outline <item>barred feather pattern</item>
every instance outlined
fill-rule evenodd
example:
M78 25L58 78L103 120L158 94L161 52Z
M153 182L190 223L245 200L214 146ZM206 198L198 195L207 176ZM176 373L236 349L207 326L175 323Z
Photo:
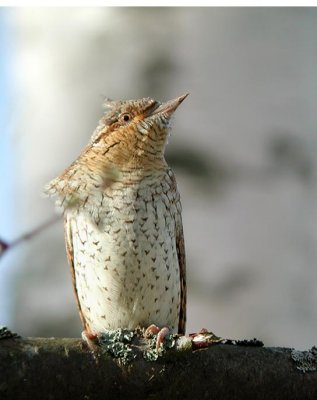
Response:
M93 334L98 334L110 329L146 327L152 324L169 327L172 331L184 334L186 319L186 280L185 253L180 198L173 171L167 165L163 155L168 134L170 115L177 107L171 108L171 102L159 113L145 117L148 107L163 107L151 99L143 99L133 102L115 103L110 114L103 117L91 140L78 158L62 175L50 182L46 189L47 194L57 197L57 203L64 213L66 247L77 303L85 330ZM127 124L117 122L121 115L128 111L133 114L133 120Z

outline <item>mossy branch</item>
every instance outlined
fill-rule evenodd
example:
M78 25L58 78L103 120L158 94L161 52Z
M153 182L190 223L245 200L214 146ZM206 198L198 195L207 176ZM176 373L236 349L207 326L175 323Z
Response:
M26 339L8 338L0 340L0 400L11 399L69 399L90 399L192 399L241 399L245 400L268 399L317 399L317 373L314 369L314 353L308 355L312 357L311 371L304 374L299 354L287 348L274 348L239 346L216 344L200 350L171 350L154 362L149 362L139 357L130 364L124 365L107 355L103 355L96 360L83 342L79 339L31 338Z

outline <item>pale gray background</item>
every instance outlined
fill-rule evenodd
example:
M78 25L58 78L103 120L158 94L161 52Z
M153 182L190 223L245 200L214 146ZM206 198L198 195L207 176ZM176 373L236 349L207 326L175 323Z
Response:
M169 142L168 157L176 172L181 193L188 265L188 333L205 327L226 338L261 338L266 344L305 348L316 344L317 320L317 171L316 156L317 142L316 119L317 93L317 10L312 8L66 8L26 9L2 10L2 21L6 21L10 53L5 61L10 65L10 104L1 123L0 237L11 240L53 216L54 208L51 201L40 197L43 185L70 164L87 142L102 112L101 104L104 96L117 99L151 97L164 101L190 91L189 96L175 115L173 133ZM6 324L23 335L36 336L80 336L81 327L74 300L64 247L62 225L58 223L33 239L9 252L1 259L0 308L0 324Z

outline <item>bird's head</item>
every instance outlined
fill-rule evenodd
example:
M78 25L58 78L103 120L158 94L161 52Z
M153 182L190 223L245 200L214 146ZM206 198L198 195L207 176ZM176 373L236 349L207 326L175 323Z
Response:
M106 101L107 111L100 121L98 126L91 138L90 142L75 161L59 176L53 180L46 186L45 193L59 196L58 204L64 209L83 206L93 214L96 210L94 200L95 198L99 199L100 193L104 190L111 190L116 183L121 184L127 175L129 179L131 172L136 171L136 179L142 179L144 172L166 170L166 163L164 157L164 151L167 140L171 118L174 112L188 94L163 103L147 98L138 100L116 101Z
M164 152L169 130L171 117L177 108L188 95L188 93L175 99L161 103L150 98L144 98L139 100L111 101L107 100L105 104L107 111L101 120L99 125L92 137L90 142L91 150L104 155L108 160L112 160L117 165L127 165L138 167L140 163L154 162L156 160L164 159Z

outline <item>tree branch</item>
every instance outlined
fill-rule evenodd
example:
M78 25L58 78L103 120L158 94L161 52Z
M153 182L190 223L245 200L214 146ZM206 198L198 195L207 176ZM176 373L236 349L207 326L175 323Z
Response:
M27 339L0 339L0 399L69 399L90 399L193 399L241 399L245 400L268 399L317 399L317 371L304 373L298 369L301 365L291 349L238 346L219 344L200 350L171 350L154 362L149 362L139 357L130 364L126 366L104 354L96 360L80 339L31 338Z
M60 216L55 214L52 218L44 222L30 231L24 234L23 234L11 242L8 242L0 238L0 259L4 254L4 253L18 246L25 241L31 240L49 227L55 223L59 220L60 220Z

